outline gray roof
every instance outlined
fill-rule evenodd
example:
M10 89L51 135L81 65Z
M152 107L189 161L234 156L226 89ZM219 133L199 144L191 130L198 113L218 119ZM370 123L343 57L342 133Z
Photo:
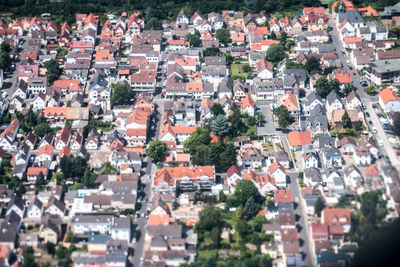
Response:
M304 69L287 69L285 70L284 71L284 76L285 76L289 75L294 74L294 75L298 81L303 81L303 82L307 80L306 74Z
M334 146L335 141L332 137L328 136L322 136L318 139L319 145L319 147L320 149L325 148L329 148L333 146Z
M204 59L205 64L206 66L215 65L221 65L226 66L226 57L210 56L206 56Z
M165 225L149 226L148 229L148 234L151 236L161 235L165 237L174 238L181 238L182 236L182 225L176 224L171 224L169 225Z
M380 73L384 73L391 72L400 71L400 59L395 59L391 60L379 60L369 63L368 65L377 72Z
M360 34L370 34L371 32L369 27L361 27L359 28Z
M320 54L326 53L333 52L335 51L334 46L331 44L321 44L318 46L318 50Z
M3 221L0 225L0 242L3 243L13 243L15 242L18 230L18 227L19 223L15 222L12 223Z
M338 21L340 25L346 18L351 24L362 24L364 23L363 19L357 10L347 10L344 12L339 12L338 15Z
M334 99L338 99L341 103L342 102L340 97L337 93L337 92L333 90L327 95L326 99L329 105L330 105L336 100Z
M275 159L278 161L284 161L289 160L289 158L288 154L284 151L282 150L280 150L276 152L275 155Z
M233 82L229 77L225 77L218 86L218 92L230 92L231 94L233 86Z
M328 128L328 122L327 118L325 114L321 114L323 115L319 115L301 116L300 119L300 125L302 130L311 129L309 130L316 129L327 130Z
M314 91L310 93L307 97L307 103L308 105L312 103L316 100L322 103L323 103L321 96Z
M113 219L115 220L114 221L113 228L124 229L130 229L131 226L130 219L129 217L117 217Z
M319 169L312 167L310 168L308 168L304 169L304 173L305 177L309 177L313 182L321 182L321 174Z
M356 93L353 89L353 91L351 91L349 95L346 97L346 101L349 102L350 102L355 98L356 98L361 101L360 98L360 97L357 92Z
M340 153L339 149L335 148L336 147L332 147L327 149L326 149L323 151L325 158L340 157L341 157L341 153Z

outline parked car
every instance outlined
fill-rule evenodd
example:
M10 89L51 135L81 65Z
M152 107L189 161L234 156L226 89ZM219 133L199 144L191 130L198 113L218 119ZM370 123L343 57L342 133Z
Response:
M385 130L385 133L389 135L392 135L393 133L393 132L389 130Z
M390 130L391 128L389 124L388 123L384 123L383 126L384 130Z
M368 122L371 127L373 126L373 124L371 120L368 121Z
M375 104L373 104L372 107L373 109L377 109L379 107Z
M396 138L394 137L389 137L388 140L390 143L397 144L398 143Z
M369 118L370 118L370 116L369 112L366 112L366 117Z
M354 77L356 74L356 72L353 72Z
M380 117L379 119L381 123L388 123L388 120L384 117Z

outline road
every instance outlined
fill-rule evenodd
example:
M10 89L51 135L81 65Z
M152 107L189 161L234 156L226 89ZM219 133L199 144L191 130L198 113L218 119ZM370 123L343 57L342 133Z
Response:
M134 222L134 228L137 233L139 233L137 242L134 243L134 254L132 263L134 267L142 265L141 259L144 255L145 248L145 244L144 240L147 227L147 218L140 216L140 218L136 218ZM151 203L152 193L152 186L153 170L155 170L155 166L152 161L151 157L147 157L147 162L146 173L142 177L142 182L145 186L143 190L144 194L141 209L137 211L140 215L147 214L147 209L148 203ZM159 137L161 126L162 118L164 107L162 99L155 99L154 102L158 104L158 110L156 118L155 138ZM148 202L144 202L147 197Z
M396 154L396 153L392 147L396 145L395 144L391 144L388 140L388 138L380 122L378 117L372 107L372 103L367 103L366 106L367 106L367 110L371 116L369 120L371 120L373 124L377 131L376 138L377 140L381 140L383 144L383 146L379 148L382 150L383 154L388 156L390 160L392 165L397 168L400 168L400 161Z
M342 63L343 68L347 70L351 74L353 82L353 86L358 89L355 91L359 94L360 98L364 100L371 101L370 96L366 94L364 87L360 85L360 78L357 70L352 65L352 70L349 69L350 64L347 63L347 60L350 60L344 48L342 40L339 37L339 33L337 32L335 16L331 14L328 14L329 18L328 25L333 29L329 32L330 38L331 36L333 47L334 45L335 50L339 57L340 62ZM352 75L354 71L356 75Z
M297 221L300 227L298 227L298 234L302 257L303 255L303 266L314 266L315 261L315 257L311 242L309 239L309 228L306 211L304 206L304 202L302 201L301 190L298 181L298 172L288 173L290 181L288 188L292 191L292 198L295 203L295 212Z

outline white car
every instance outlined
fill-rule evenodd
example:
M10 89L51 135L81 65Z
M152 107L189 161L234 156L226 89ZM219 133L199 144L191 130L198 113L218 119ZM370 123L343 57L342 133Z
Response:
M390 143L397 144L398 143L396 138L392 137L389 137L388 140Z
M379 119L381 123L388 123L388 120L384 117L380 117L380 119Z

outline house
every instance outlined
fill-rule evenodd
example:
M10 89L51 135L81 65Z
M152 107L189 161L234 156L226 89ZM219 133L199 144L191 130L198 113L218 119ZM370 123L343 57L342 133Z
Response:
M35 167L29 167L27 170L27 178L29 183L34 184L39 176L42 175L43 175L44 180L46 180L48 175L48 171L49 171L48 167L44 166L40 166Z
M398 96L389 88L386 88L380 92L379 93L379 105L383 108L386 113L393 111L396 112L400 112L400 100Z
M363 182L363 178L361 172L353 165L346 168L344 177L344 181L346 185L347 186L353 190L356 190Z
M346 109L349 110L354 110L360 107L361 107L361 99L359 95L355 91L351 91L349 95L346 98Z
M115 240L125 240L128 242L132 241L131 240L131 227L130 218L128 217L114 217L113 223L111 227L111 238Z
M35 160L37 162L40 164L43 164L47 162L51 162L53 158L53 153L54 147L51 145L45 144L47 145L40 146L39 151Z
M311 132L307 131L291 131L293 132L289 132L289 144L292 148L293 149L297 151L297 150L301 150L306 151L312 146L312 143Z
M240 152L240 156L242 163L243 164L245 168L253 168L253 169L262 167L264 157L261 153L261 152L258 148L247 146L242 146Z
M43 205L41 201L37 198L36 197L34 201L27 209L27 218L37 219L41 219L43 212Z
M370 78L372 82L379 86L385 83L396 83L400 81L400 59L394 59L392 60L377 60L373 62L368 63L366 67L366 76Z
M241 172L239 168L235 165L232 165L227 171L227 178L226 176L227 184L230 185L232 187L234 187L242 178Z
M275 162L271 164L268 168L267 174L271 177L275 179L275 182L278 187L285 188L287 184L286 183L287 179L286 178L286 174L285 170L281 164L279 162L275 161Z
M305 104L304 105L304 110L308 112L309 112L314 109L317 105L320 105L322 108L324 105L324 104L320 95L313 91L307 96L307 100Z
M214 184L215 180L214 166L207 166L187 167L183 165L178 166L180 167L168 168L163 168L157 171L155 176L154 181L155 190L159 192L174 192L176 188L184 191L188 190L192 190L196 187L203 190L208 189Z
M318 185L322 182L321 178L321 174L319 170L319 168L310 167L304 169L304 183L310 186L314 187Z
M361 145L356 146L354 150L353 157L354 160L357 165L370 165L372 162L373 156L372 158L372 153L371 153L369 148L365 145L361 144Z
M263 176L260 176L256 174L253 170L249 169L244 175L243 173L243 179L249 180L252 181L257 188L259 192L262 196L269 195L271 195L277 188L275 181L275 179L268 174L268 173Z
M57 132L55 136L54 148L58 151L62 150L65 146L68 146L70 140L71 134L69 129L65 126L63 128L58 131Z
M312 168L310 167L316 168L320 168L320 160L318 154L314 152L307 152L309 153L305 153L302 158L303 162L304 169L305 168Z
M325 208L322 212L321 217L321 221L323 224L327 224L328 226L333 225L342 225L343 227L344 233L348 233L350 230L351 226L351 222L350 209L346 208Z
M337 167L343 166L342 165L342 157L340 152L338 148L334 147L330 147L322 150L322 158L323 163L326 168Z
M65 212L65 206L64 202L52 196L49 201L49 202L45 211L46 214L59 215L57 216L63 217Z
M338 9L337 18L337 25L341 25L344 20L347 20L357 28L358 28L364 25L364 21L360 14L357 10L354 9L346 10L342 1Z
M328 95L326 98L326 108L329 113L331 113L335 110L343 109L344 107L344 106L339 95L335 92L337 91L332 90Z
M297 96L293 94L289 93L287 93L282 95L281 95L279 99L280 100L280 104L286 107L291 117L297 118L300 113L300 107Z
M279 189L274 191L274 199L275 203L286 202L291 202L293 201L292 196L292 194L290 189Z
M261 59L257 61L256 68L256 76L262 79L272 79L274 74L273 67L272 63L268 61L265 59Z
M280 150L276 152L275 153L275 160L286 169L289 169L290 167L290 163L291 163L288 155L285 151L281 150Z
M242 113L246 113L251 116L254 116L255 112L255 105L254 101L250 95L251 94L247 94L242 100L241 107L241 111Z
M152 203L152 207L149 214L148 223L149 226L162 225L168 225L170 221L170 218L171 212L169 207L162 198L161 194L157 193L153 198Z

